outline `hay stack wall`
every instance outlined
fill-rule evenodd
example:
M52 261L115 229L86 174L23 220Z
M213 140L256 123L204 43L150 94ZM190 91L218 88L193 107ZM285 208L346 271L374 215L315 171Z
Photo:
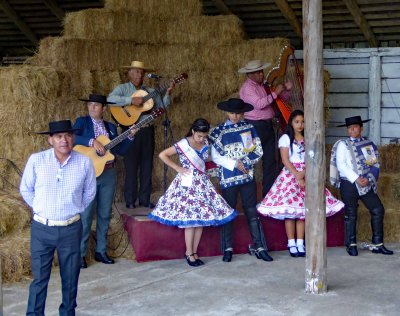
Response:
M234 16L207 17L201 15L201 1L194 0L107 0L104 9L93 9L67 14L63 36L47 38L41 41L38 53L25 65L0 69L0 79L2 83L0 90L0 137L3 142L0 152L0 157L12 160L20 169L24 168L27 159L31 153L48 148L45 136L31 135L32 131L46 130L49 121L63 119L73 119L86 113L85 106L76 99L87 96L92 92L107 94L118 84L127 80L120 66L129 64L133 60L141 60L166 77L172 78L183 72L188 73L189 79L175 89L169 115L176 140L180 139L187 131L192 121L198 117L207 118L214 126L223 120L223 114L216 109L216 103L237 93L244 78L236 72L247 60L262 59L276 65L282 48L289 43L285 38L247 40L240 20ZM16 195L20 177L8 163L2 163L0 187L4 190L12 188L13 195L8 194L2 199L10 199L10 207L14 210L11 221L22 221L13 230L9 218L0 225L3 233L0 249L2 255L4 281L17 280L29 273L29 228L24 216L29 210ZM153 180L157 197L162 190L163 165L156 157ZM163 133L160 118L156 123L156 152L162 151ZM3 262L8 255L7 249L19 248L19 261L12 258L10 262ZM119 177L117 200L122 200L123 171L119 160ZM169 182L174 175L170 170L168 177ZM116 238L116 246L120 238Z
M277 63L282 48L289 43L286 39L274 39L246 40L241 21L236 16L201 16L201 1L192 1L171 1L151 2L143 1L127 2L127 7L119 5L115 2L107 2L105 9L91 9L68 14L65 19L63 36L47 38L41 42L38 54L31 60L31 64L43 67L51 67L60 71L85 72L90 74L87 86L91 84L93 91L108 94L118 83L126 81L126 75L120 66L129 65L132 60L142 60L158 72L169 78L173 78L184 71L190 76L187 81L176 87L169 113L175 140L180 139L187 131L192 121L199 117L207 118L214 125L222 121L224 115L216 109L216 103L232 95L237 94L243 78L236 71L248 60L258 58ZM163 164L156 158L153 176L154 189L160 193L162 189ZM160 119L156 124L156 153L163 149L163 132ZM120 171L117 200L123 199L121 194L123 175ZM182 13L177 10L160 10L165 7L185 8ZM169 171L168 182L173 178L173 173Z

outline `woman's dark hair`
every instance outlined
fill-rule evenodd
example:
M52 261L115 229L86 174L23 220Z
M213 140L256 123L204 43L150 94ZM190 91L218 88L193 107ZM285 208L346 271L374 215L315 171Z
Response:
M289 136L290 142L290 150L293 151L293 145L295 133L292 125L293 119L298 116L303 116L304 119L304 112L300 110L295 110L293 111L292 111L289 117L287 127L286 125L285 134L287 134ZM304 131L303 129L302 134L304 137Z
M197 132L201 132L208 133L210 129L210 125L208 121L202 118L197 118L192 124L187 134L186 133L186 137L192 136L192 131Z

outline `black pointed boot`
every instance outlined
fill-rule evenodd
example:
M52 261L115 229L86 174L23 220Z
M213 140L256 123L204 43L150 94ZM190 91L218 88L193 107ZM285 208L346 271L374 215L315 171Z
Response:
M383 230L384 208L381 207L370 210L371 216L372 241L372 243L374 246L372 250L371 251L376 254L393 255L394 252L386 248L383 243L383 237L384 235Z
M356 230L357 212L357 208L346 207L345 212L345 240L346 250L350 256L358 256L357 244L356 237Z
M248 217L248 223L252 239L255 246L255 250L254 253L258 259L261 259L265 261L273 261L273 258L268 254L264 235L260 220L257 216L256 209L248 209L246 213Z

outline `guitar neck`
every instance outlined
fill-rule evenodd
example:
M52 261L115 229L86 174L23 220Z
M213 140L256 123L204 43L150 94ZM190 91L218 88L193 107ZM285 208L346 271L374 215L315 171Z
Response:
M115 138L106 145L103 147L107 150L110 150L116 146L128 137L131 133L132 129L139 129L145 125L150 123L150 122L157 116L152 113L144 119L138 123L134 125L133 125L127 130L123 133L119 135L119 136Z
M160 95L161 98L164 93L165 93L169 85L170 84L164 84L160 86L159 89L156 89L145 96L143 98L143 103L144 103L149 100L152 99L158 95Z

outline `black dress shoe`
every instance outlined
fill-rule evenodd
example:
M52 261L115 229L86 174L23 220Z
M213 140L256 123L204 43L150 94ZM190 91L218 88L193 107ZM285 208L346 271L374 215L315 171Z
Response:
M225 250L224 253L222 260L224 262L231 262L232 258L233 252L232 250Z
M358 253L357 246L353 245L355 246L352 246L346 247L346 250L350 256L358 256Z
M388 255L393 255L394 253L393 251L389 250L383 245L376 247L373 249L372 250L373 253Z
M294 252L291 252L290 249L292 248L296 248L297 251L297 247L295 246L288 246L288 250L291 257L299 257L299 253L298 251Z
M134 209L136 207L135 204L130 203L126 203L126 208L130 209Z
M261 247L256 250L255 254L258 259L261 259L265 261L273 261L273 259L267 252L264 248Z
M108 256L106 253L102 254L103 253L96 252L95 255L95 260L99 262L101 262L105 264L114 264L115 262L114 260L109 257Z
M200 259L198 257L197 253L192 254L195 256L196 261L199 266L202 265L204 265L204 262ZM197 256L197 260L196 258Z
M85 257L81 257L81 263L80 268L82 269L86 269L88 267Z
M155 207L155 204L154 204L150 202L149 204L139 204L139 206L147 208L152 209Z
M193 261L190 260L190 259L192 256L194 260L194 254L188 255L184 254L186 255L184 256L186 260L190 267L191 266L195 266L193 267L199 266L199 265L196 259Z
M300 251L299 249L299 247L297 247L298 251L298 257L306 257L306 253L305 248L304 246L300 248L301 249L304 251Z

